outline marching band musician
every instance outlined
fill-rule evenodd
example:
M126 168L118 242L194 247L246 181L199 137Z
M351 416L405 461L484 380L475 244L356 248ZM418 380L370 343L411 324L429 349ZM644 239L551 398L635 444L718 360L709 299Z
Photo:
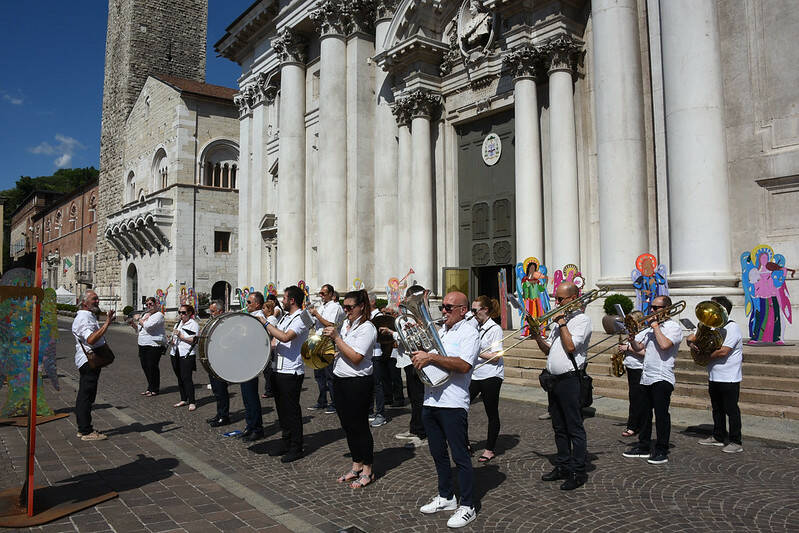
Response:
M473 368L477 362L480 345L479 333L464 318L469 309L469 301L463 293L455 291L445 295L441 309L446 321L438 333L447 355L418 351L413 353L413 365L417 370L433 364L452 373L450 379L443 384L436 387L425 386L422 419L427 435L430 451L436 466L438 481L438 494L427 504L420 508L421 513L430 514L446 510L456 510L447 523L448 527L457 528L467 525L476 518L476 512L473 492L474 478L468 447L469 382ZM461 498L459 507L453 489L448 444L457 468Z
M210 383L216 402L216 416L208 421L211 427L218 427L230 424L229 411L229 400L228 383L209 373ZM224 303L220 300L213 300L210 304L208 310L212 320L224 313Z
M302 310L301 306L305 299L305 294L296 286L290 286L284 290L283 301L284 313L277 326L267 324L266 328L272 340L274 354L273 361L272 388L275 394L275 401L279 424L282 431L282 441L279 447L270 451L269 456L281 456L281 462L288 463L301 458L303 454L303 433L300 402L301 389L304 376L304 365L301 355L301 347L310 332L301 317Z
M628 342L632 350L644 356L642 374L640 383L644 390L642 397L643 420L637 445L623 453L623 457L633 457L648 458L648 463L656 465L665 464L668 460L670 429L670 416L669 412L670 398L675 386L674 363L682 337L682 329L678 323L666 317L662 318L656 314L670 308L673 301L667 296L658 296L652 302L651 308L653 316L649 322L649 326L634 336L629 337ZM652 415L654 409L657 437L653 452L651 448Z
M344 315L341 305L334 298L335 291L332 285L328 284L323 284L318 294L322 300L322 305L318 308L311 308L310 313L315 319L317 329L324 328L336 325ZM336 413L333 386L333 370L331 364L326 367L321 369L314 369L314 377L319 390L319 394L316 403L307 409L311 410L323 410L328 414ZM328 404L327 397L328 392L330 396L330 401Z
M373 348L374 388L374 415L369 416L371 427L379 427L386 424L385 407L386 401L392 402L393 390L390 371L390 365L393 365L393 361L390 356L390 352L384 353L379 342L375 338L375 343ZM383 314L376 306L376 294L372 292L369 296L370 311L369 320L373 320L376 316L382 316Z
M334 395L337 400L337 412L342 428L345 432L352 461L351 469L337 479L338 483L348 482L353 489L365 487L373 481L374 444L369 425L368 414L374 388L373 366L372 357L378 331L369 319L370 305L368 296L365 290L346 292L343 308L347 318L338 331L333 325L325 327L323 334L331 338L335 344L336 353L333 365L334 382L333 380Z
M250 442L255 441L264 437L262 417L262 409L258 392L258 375L249 380L240 384L240 390L245 409L245 421L246 423L245 430L237 436L245 441ZM262 309L264 302L264 298L261 292L256 291L248 294L245 306L248 313L263 323L267 321L263 313Z
M276 295L272 294L267 294L264 306L265 316L267 322L276 325L279 321L282 312ZM264 393L261 397L265 399L273 398L274 394L272 390L272 380L271 376L272 372L272 365L267 365L263 372L265 380ZM272 307L271 315L266 312L271 301Z
M624 437L631 437L637 434L641 429L645 413L642 409L643 403L643 395L645 391L640 382L643 369L643 355L637 353L631 349L629 343L625 342L619 345L619 349L624 353L623 365L627 376L628 384L628 399L629 403L628 412L628 417L625 430L620 434Z
M697 442L702 445L713 446L723 446L722 452L731 453L738 453L743 451L742 443L741 416L738 404L740 389L740 384L742 380L743 342L742 332L738 324L730 319L723 327L725 334L722 346L710 354L710 361L707 366L708 374L708 392L711 402L714 429L712 436ZM717 296L710 299L723 306L729 315L732 310L732 304L726 296ZM693 352L699 349L693 343L696 335L692 335L687 338ZM727 418L729 418L729 433L727 429ZM728 437L729 443L725 444Z
M194 309L192 305L184 304L179 307L179 321L175 326L172 337L171 364L177 378L180 397L180 401L173 406L177 408L188 404L188 411L196 411L195 395L192 374L196 367L194 348L196 336L199 331L199 325L194 318Z
M549 412L554 433L557 452L555 460L555 469L541 476L543 481L565 480L560 486L560 490L573 490L583 485L587 480L586 468L587 440L582 418L581 407L580 376L575 367L580 368L586 363L586 352L591 336L591 319L580 309L576 309L573 314L568 315L560 314L552 317L551 330L546 340L542 337L540 329L531 328L531 334L541 350L547 357L546 369L551 375L552 384L548 394ZM555 294L556 304L561 307L577 299L579 292L577 286L573 282L564 281L558 287Z
M481 463L489 463L494 457L496 444L500 428L499 412L498 408L500 389L504 379L504 364L502 356L492 359L502 348L502 341L503 335L502 328L493 320L499 316L499 301L481 294L472 304L471 312L478 324L478 329L480 340L480 352L478 361L484 364L473 371L469 388L470 402L474 402L478 395L482 395L485 411L488 418L488 432L485 450L477 460Z
M138 335L137 341L140 361L147 383L147 389L140 395L149 396L156 396L160 390L160 372L159 363L164 350L166 338L165 327L165 318L156 299L149 296L145 301L146 313L134 316L134 321L130 323Z

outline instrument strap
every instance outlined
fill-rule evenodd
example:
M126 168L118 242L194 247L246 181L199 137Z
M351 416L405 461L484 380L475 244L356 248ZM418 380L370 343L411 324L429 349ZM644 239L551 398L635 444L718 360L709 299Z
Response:
M288 329L294 321L295 319L300 317L301 312L300 310L288 323L285 329L280 327L282 323L285 319L285 317L280 320L282 321L279 322L277 327L283 331L287 331Z
M499 327L498 324L494 323L492 326L484 330L481 328L480 339L482 342L483 337L490 331L495 327Z

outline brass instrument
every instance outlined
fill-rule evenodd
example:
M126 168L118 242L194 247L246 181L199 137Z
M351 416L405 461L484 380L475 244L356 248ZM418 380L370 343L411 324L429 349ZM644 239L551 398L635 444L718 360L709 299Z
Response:
M623 362L625 358L625 351L620 348L615 351L611 356L611 372L614 377L622 377L625 373L626 370L624 366ZM620 346L624 341L624 335L620 333L618 341Z
M558 315L562 314L567 316L583 308L595 300L606 295L609 290L607 287L603 289L594 289L584 294L578 298L568 303L553 309L541 316L537 317L533 317L528 314L525 318L531 330L536 329L540 330L542 326L546 326L550 319Z
M721 305L712 301L702 301L695 306L695 314L699 322L697 327L695 339L693 343L698 349L698 351L690 350L695 363L700 366L705 367L710 363L710 355L721 347L726 336L726 332L720 329L728 322L728 315L725 308Z
M304 362L313 369L322 369L330 365L333 361L337 352L333 338L321 334L323 329L318 329L308 336L308 337L301 347L301 355ZM334 326L338 331L345 320L341 319Z
M435 352L443 356L447 355L437 331L435 322L430 316L428 300L430 291L426 290L407 297L399 304L399 315L395 320L395 328L399 335L399 340L408 354L418 351ZM414 367L421 381L431 387L442 385L450 379L451 373L434 365L429 365L421 369Z
M686 302L681 300L664 309L661 309L646 316L643 316L643 313L639 311L632 312L625 317L624 323L629 335L633 336L649 326L649 322L656 318L659 323L681 313L686 308Z

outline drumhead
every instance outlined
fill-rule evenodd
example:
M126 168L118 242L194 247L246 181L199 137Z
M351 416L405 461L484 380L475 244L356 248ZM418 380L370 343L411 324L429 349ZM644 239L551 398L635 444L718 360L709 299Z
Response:
M218 317L208 324L202 357L210 368L220 379L232 383L240 383L248 381L260 374L269 362L270 344L270 338L260 321L254 317L241 313L230 313Z

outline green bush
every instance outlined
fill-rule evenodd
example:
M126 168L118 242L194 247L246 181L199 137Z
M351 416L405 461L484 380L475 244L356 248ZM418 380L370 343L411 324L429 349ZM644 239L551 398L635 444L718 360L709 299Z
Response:
M133 313L134 309L132 306L128 305L122 309L122 313L124 316L128 316Z
M633 301L627 296L620 294L613 294L605 298L603 307L606 314L611 315L615 315L616 313L615 304L620 304L625 314L629 314L633 308Z
M374 301L377 309L382 309L388 305L388 300L380 298L378 298Z
M77 310L77 305L59 303L57 305L57 310L64 311L76 312Z

